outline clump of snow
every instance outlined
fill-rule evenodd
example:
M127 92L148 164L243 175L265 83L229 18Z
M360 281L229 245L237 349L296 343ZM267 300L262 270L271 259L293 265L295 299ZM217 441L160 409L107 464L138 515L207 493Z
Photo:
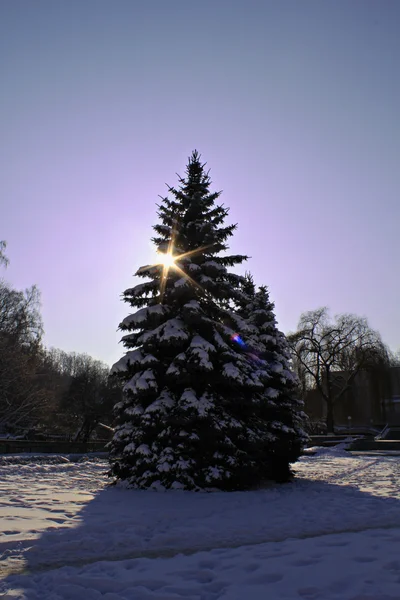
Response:
M216 350L215 346L214 346L199 335L195 335L192 339L190 344L189 351L191 357L195 359L199 367L205 370L209 371L213 370L213 363L209 360L210 354L215 354Z
M111 370L111 374L114 374L122 372L127 372L130 366L139 366L137 365L145 366L149 366L157 363L158 361L153 355L149 354L145 354L139 349L134 350L126 352L126 354L112 366Z
M210 269L214 271L226 271L226 267L212 260L208 260L203 263L203 268Z
M307 448L308 452L312 452L314 455L318 455L322 456L325 455L348 456L348 450L351 446L354 441L354 437L349 436L349 437L345 439L339 443L329 447L319 446L311 446Z
M193 389L187 388L182 394L180 400L182 408L183 407L186 409L190 408L194 408L197 412L200 417L205 417L209 411L213 409L213 403L212 398L209 397L207 393L205 393L198 398L195 393ZM194 434L189 439L198 439L198 435Z
M158 303L144 308L139 309L136 313L130 315L124 319L120 325L121 329L134 328L138 328L142 324L147 322L149 318L156 316L161 317L168 313L168 309L163 305Z
M198 348L203 350L208 353L211 352L215 352L216 350L215 346L214 346L202 337L199 335L195 335L192 339L190 346L192 348Z
M191 285L186 276L181 278L179 278L174 284L174 286L175 288L188 287Z
M149 446L146 444L142 444L136 448L136 453L145 456L150 456L151 454L151 452Z
M154 413L158 412L162 413L166 413L168 409L174 405L174 400L167 389L164 389L159 395L157 399L148 406L145 410L146 413Z
M157 343L164 342L169 342L177 340L187 340L189 336L185 325L181 319L177 318L170 319L153 330L143 333L140 337L138 341L139 344L144 344L150 341Z
M123 389L125 392L130 391L136 394L140 394L141 392L153 390L156 391L158 388L157 382L153 372L151 369L144 370L146 371L136 373L125 385Z
M238 368L233 363L229 362L230 363L226 363L223 367L223 374L229 379L235 380L239 383L243 383L243 379L242 374Z

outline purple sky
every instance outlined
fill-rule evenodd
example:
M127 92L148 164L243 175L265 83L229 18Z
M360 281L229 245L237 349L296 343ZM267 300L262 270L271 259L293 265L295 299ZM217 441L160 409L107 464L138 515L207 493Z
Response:
M400 347L400 35L400 3L396 0L202 0L153 0L145 3L133 0L2 0L0 7L0 239L7 240L10 266L3 276L17 288L37 283L42 293L46 345L88 353L111 364L123 353L117 326L130 309L119 300L121 292L134 284L133 273L142 265L152 261L151 237L159 194L165 194L165 183L177 184L176 172L183 174L188 155L196 147L210 168L215 188L224 190L221 201L231 208L231 221L240 224L230 249L252 256L245 268L252 271L258 284L268 284L282 331L295 330L301 312L328 304L333 313L352 312L366 317L393 349Z

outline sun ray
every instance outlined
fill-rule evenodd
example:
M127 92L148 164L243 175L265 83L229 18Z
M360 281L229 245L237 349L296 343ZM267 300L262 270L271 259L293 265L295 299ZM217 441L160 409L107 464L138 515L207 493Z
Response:
M204 291L204 288L177 265L174 266L174 267L176 271L178 271L184 277L195 287L196 287L202 291Z
M212 244L204 246L203 246L193 250L183 253L176 257L176 260L180 259L181 260L188 257L193 256L200 253L213 246Z
M160 304L162 304L165 291L166 287L167 278L164 266L163 268L160 283Z

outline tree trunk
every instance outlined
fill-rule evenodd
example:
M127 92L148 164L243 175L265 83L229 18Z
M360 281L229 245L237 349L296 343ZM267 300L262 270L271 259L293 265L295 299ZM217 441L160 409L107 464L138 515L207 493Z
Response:
M325 399L327 403L327 419L326 417L327 433L330 434L334 434L334 397L332 392L331 379L331 374L329 365L326 365L325 370L325 378L326 392Z
M329 434L334 433L334 418L333 403L330 399L327 403L327 419L326 417L327 433Z

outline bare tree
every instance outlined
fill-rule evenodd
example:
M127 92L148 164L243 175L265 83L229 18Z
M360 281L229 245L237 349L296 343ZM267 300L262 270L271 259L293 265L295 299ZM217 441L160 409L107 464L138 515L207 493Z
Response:
M102 363L85 354L74 354L72 365L73 369L70 384L64 395L61 408L69 418L71 423L75 428L74 439L77 440L87 441L98 423L102 414L103 395L103 391L106 384L109 372L109 368Z
M37 287L33 286L23 291L15 290L3 281L0 281L0 331L3 338L6 336L21 345L28 346L37 345L40 341L43 334L43 325L40 310L40 293Z
M16 290L0 279L0 430L10 433L35 432L46 429L67 435L75 434L76 439L87 441L100 420L107 424L111 424L113 419L112 406L118 402L121 394L121 388L114 379L110 380L108 366L84 354L70 353L55 349L47 351L43 348L41 341L43 330L42 320L40 312L40 294L35 285L23 291Z
M355 315L347 314L338 315L332 320L329 316L328 309L324 307L301 315L297 332L289 334L288 339L293 353L294 365L298 372L303 389L317 389L327 404L327 426L328 432L334 432L334 407L350 387L356 376L363 369L372 368L387 359L387 351L378 333L370 328L366 319Z
M396 351L398 352L391 352L390 354L390 358L391 366L394 367L400 367L400 349Z
M0 265L2 264L6 267L8 266L9 260L5 253L5 250L7 245L5 241L1 241L0 239Z
M44 388L38 384L41 366L41 338L43 329L40 311L40 294L35 286L24 291L17 291L11 288L4 282L0 280L0 427L25 427L33 417L46 404L48 397Z

